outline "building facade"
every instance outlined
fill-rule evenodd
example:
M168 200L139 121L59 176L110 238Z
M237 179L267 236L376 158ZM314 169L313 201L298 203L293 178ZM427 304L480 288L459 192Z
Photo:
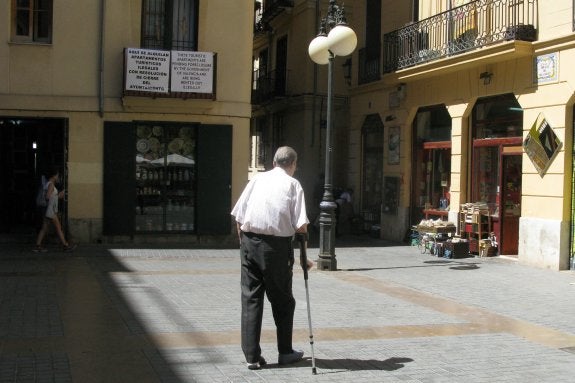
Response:
M252 93L253 115L251 129L251 152L250 175L271 168L274 151L278 146L287 145L294 147L298 153L298 169L295 175L301 182L306 192L306 202L310 220L316 227L323 190L325 173L328 75L326 66L315 65L308 55L308 45L318 33L321 18L325 16L329 1L287 0L256 0L253 54L253 76ZM351 57L337 57L334 66L333 89L333 109L334 113L331 142L333 186L337 194L348 187L347 183L349 122L349 90L351 85L352 61ZM348 20L354 19L353 2L346 2L345 9Z
M350 95L350 117L348 182L362 192L362 201L369 198L370 184L367 180L378 166L382 171L382 182L381 215L381 237L400 241L423 219L440 219L452 221L464 237L484 222L468 222L463 218L469 209L483 212L486 224L482 233L495 236L499 254L516 258L522 263L557 270L573 268L573 142L575 77L570 65L575 53L574 12L575 3L571 0L547 1L543 0L419 1L410 2L377 0L354 2L354 27L358 33L360 49L353 58L359 66ZM382 151L372 151L373 135L382 138Z
M401 241L407 239L413 226L432 219L453 222L459 235L470 239L471 252L477 253L488 238L498 254L514 258L525 264L558 270L573 267L573 74L567 69L573 53L575 2L569 0L553 2L541 0L480 0L420 1L369 0L345 2L348 23L358 35L358 48L349 58L336 58L333 157L333 188L353 188L353 215L363 231L377 232L384 239ZM251 175L270 166L273 149L283 144L294 145L302 155L303 164L297 175L306 191L311 220L317 214L322 192L316 193L324 167L327 69L312 64L306 52L330 1L292 1L270 0L256 2L256 27L254 37L253 116L251 128Z
M0 229L3 238L30 238L34 234L35 216L34 197L41 175L54 165L61 169L66 197L60 206L65 226L73 239L79 242L115 241L200 242L223 236L231 238L234 231L229 213L233 202L239 195L248 178L246 167L249 161L250 100L254 3L249 1L203 0L175 0L167 1L133 0L117 2L94 1L1 2L0 13L4 27L0 33L0 149L0 198L3 212Z

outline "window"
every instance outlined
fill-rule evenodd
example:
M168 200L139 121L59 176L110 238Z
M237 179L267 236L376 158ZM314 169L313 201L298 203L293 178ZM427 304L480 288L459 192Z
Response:
M286 94L287 76L287 65L288 47L287 36L283 36L277 40L276 51L276 68L275 91L276 95L282 96Z
M366 24L365 28L366 34L366 51L367 59L378 59L380 55L381 23L381 0L368 0L366 3Z
M28 42L51 43L52 37L52 0L12 0L12 41L19 42Z
M267 131L266 116L262 116L254 119L251 127L251 142L250 153L251 153L250 166L251 170L265 170L266 151L266 147L265 145L267 141L266 133Z
M362 170L362 192L361 205L362 215L370 222L378 222L383 197L382 195L383 173L383 140L384 126L378 113L367 115L362 126L362 143L363 147Z
M142 37L141 48L168 50L197 50L198 4L199 0L143 0L142 19Z

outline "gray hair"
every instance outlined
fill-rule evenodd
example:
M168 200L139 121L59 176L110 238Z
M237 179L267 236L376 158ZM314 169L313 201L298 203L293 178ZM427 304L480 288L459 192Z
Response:
M297 155L296 151L292 148L288 146L282 146L276 150L273 161L274 162L274 166L278 166L282 168L286 168L290 166L297 161Z

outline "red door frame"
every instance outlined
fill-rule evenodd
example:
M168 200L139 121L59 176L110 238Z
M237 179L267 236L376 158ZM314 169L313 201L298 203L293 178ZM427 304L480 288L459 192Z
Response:
M502 219L503 215L503 209L501 195L503 188L503 156L519 154L515 150L507 151L503 148L514 147L520 147L522 144L522 137L507 137L505 138L473 139L472 143L473 151L472 155L471 174L470 180L471 179L473 183L476 179L475 164L478 160L475 148L483 147L498 147L498 186L498 193L496 199L496 210L499 214L491 216L492 222L492 229L499 243L499 248L501 252L502 229L503 225ZM470 197L472 198L473 189L470 187Z

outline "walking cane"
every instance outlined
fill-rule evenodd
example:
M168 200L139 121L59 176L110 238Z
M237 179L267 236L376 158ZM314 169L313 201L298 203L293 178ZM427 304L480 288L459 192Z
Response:
M307 248L306 233L297 233L297 237L300 244L300 264L303 270L304 276L306 295L307 309L309 330L309 334L311 350L312 360L312 372L314 375L318 373L317 372L315 364L314 347L314 342L312 330L312 326L310 306L309 292L308 281L308 272L307 257L306 252Z

